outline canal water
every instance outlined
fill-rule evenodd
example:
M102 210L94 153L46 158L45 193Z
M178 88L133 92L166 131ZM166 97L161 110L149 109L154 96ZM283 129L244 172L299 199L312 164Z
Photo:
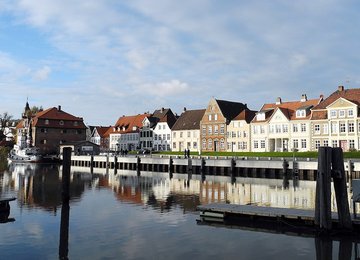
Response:
M142 173L139 177L133 171L103 172L90 173L89 169L85 169L72 167L70 209L62 208L61 191L61 166L51 165L17 164L9 166L8 170L0 173L0 198L17 197L15 201L10 202L11 208L8 221L0 224L0 259L59 259L60 254L63 258L76 259L257 259L339 259L339 252L344 257L344 249L347 259L355 259L358 255L358 245L353 241L338 242L325 238L306 237L278 232L268 232L261 229L217 224L201 224L196 209L197 205L215 202L294 208L314 209L315 193L315 182L304 181L239 178L234 181L226 177L208 176L203 181L195 175L188 181L188 175L174 173L171 179L167 173ZM61 216L68 216L69 222L61 227Z

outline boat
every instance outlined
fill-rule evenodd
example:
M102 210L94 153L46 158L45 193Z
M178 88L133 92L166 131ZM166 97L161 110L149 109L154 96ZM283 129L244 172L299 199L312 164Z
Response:
M40 149L34 146L30 147L21 147L17 145L14 145L14 148L10 150L8 157L8 161L10 162L14 162L33 163L37 163L42 161L42 156L40 152Z

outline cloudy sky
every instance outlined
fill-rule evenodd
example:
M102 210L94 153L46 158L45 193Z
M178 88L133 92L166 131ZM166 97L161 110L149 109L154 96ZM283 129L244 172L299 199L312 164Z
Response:
M185 0L179 1L161 0L0 0L0 113L8 112L18 119L28 97L29 104L47 108L61 105L64 111L83 117L87 124L109 125L115 123L119 116L137 114L167 106L180 114L184 106L190 109L205 108L211 97L246 103L252 109L259 109L263 103L274 102L279 95L284 100L298 100L304 92L310 98L318 98L320 94L329 95L340 85L350 88L359 87L360 79L360 18L359 13L360 5L359 1L313 0L292 1L280 0L268 1L216 0Z

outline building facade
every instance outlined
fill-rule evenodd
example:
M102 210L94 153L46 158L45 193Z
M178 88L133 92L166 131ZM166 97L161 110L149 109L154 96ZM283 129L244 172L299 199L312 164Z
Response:
M201 148L200 143L200 122L204 115L206 109L192 110L188 110L187 111L185 107L184 110L172 128L172 151L183 151L186 149L199 152Z

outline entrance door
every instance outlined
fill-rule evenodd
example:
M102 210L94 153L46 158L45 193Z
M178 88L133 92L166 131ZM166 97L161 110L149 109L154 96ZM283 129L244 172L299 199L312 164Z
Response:
M214 151L218 151L218 142L216 139L214 142Z
M347 140L340 140L340 147L341 147L343 151L347 151L348 149Z

